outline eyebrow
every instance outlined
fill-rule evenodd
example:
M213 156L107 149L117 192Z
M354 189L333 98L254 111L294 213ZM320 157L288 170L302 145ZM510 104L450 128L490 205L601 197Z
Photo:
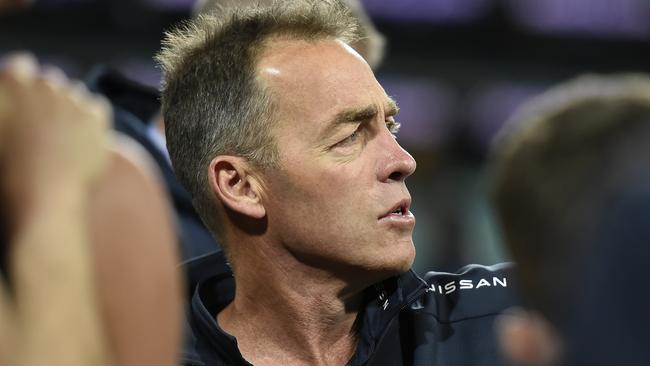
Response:
M329 125L328 130L341 124L358 123L370 120L376 116L378 112L376 105L370 105L363 108L355 108L342 111L336 114ZM385 112L386 116L394 116L399 112L399 108L397 104L393 99L389 98L385 107Z
M337 113L330 125L335 127L342 124L363 122L364 121L372 119L378 112L377 108L373 105L364 108L358 109L350 109L342 111Z
M394 116L399 113L400 108L395 100L389 97L387 102L386 109L386 113L385 111L386 116Z

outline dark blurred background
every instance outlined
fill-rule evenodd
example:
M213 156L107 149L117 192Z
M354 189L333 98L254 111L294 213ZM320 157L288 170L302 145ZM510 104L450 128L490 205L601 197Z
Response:
M650 71L650 0L363 0L364 4L380 31L387 37L388 45L385 61L377 74L389 94L396 98L402 109L398 119L404 125L398 139L416 158L419 168L409 182L417 218L415 237L418 253L415 268L420 272L430 269L451 271L466 263L490 264L507 259L490 211L485 172L486 152L493 138L518 105L553 84L586 72L606 73ZM72 77L83 78L94 64L104 63L119 69L131 78L156 87L160 76L152 61L163 32L177 22L189 17L194 0L40 0L31 9L0 16L0 54L19 49L30 50L45 62L62 68Z

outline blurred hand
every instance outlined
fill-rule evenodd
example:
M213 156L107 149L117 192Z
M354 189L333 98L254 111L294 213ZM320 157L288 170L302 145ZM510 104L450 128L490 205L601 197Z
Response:
M54 68L40 69L33 56L21 54L10 57L0 71L0 159L3 201L11 214L7 217L23 216L19 214L51 194L71 191L84 192L105 167L106 163L108 136L107 130L111 120L111 108L103 98L90 94L82 83L69 81L60 70Z

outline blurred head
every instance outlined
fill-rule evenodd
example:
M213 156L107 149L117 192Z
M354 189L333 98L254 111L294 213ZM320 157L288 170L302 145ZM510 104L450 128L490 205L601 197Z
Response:
M14 10L16 10L24 8L31 6L34 2L34 0L0 0L0 14Z
M222 235L221 240L233 258L239 247L231 238L263 237L302 262L312 266L351 273L357 270L385 276L408 270L413 260L414 250L411 235L415 220L409 210L410 199L404 180L416 169L413 158L397 144L394 134L400 125L394 119L398 109L376 80L368 64L348 45L358 37L356 20L340 1L309 0L289 2L262 8L232 9L226 16L201 16L184 29L170 34L158 59L162 63L165 74L163 101L168 146L176 172L193 196L195 203L208 227Z
M375 27L359 0L341 0L350 9L351 13L356 19L359 24L359 37L351 42L350 46L356 50L368 63L374 69L379 67L384 56L385 40L383 36ZM233 7L270 6L277 0L199 0L195 2L193 10L194 15L213 13L218 16L221 12Z
M519 351L519 361L528 364L555 364L556 360L541 360L533 355L559 355L559 345L567 345L567 330L579 309L577 305L591 282L586 275L587 263L595 252L595 244L610 203L620 192L648 178L650 147L650 79L644 76L629 75L617 77L584 77L560 86L532 101L515 116L496 146L493 162L494 185L493 192L497 215L501 223L505 241L519 267L522 294L527 305L542 316L510 316L510 324L516 323L509 341L509 351ZM531 352L532 343L555 351Z

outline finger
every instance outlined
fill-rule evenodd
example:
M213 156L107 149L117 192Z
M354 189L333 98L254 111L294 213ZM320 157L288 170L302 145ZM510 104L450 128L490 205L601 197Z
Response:
M85 99L91 96L92 95L89 91L84 83L78 80L69 80L69 87L72 93L73 94L78 95L80 98Z
M37 86L33 91L37 93L40 91L44 91L49 94L48 98L54 97L54 100L60 100L61 97L70 97L71 95L67 77L59 68L52 66L47 66L42 69L37 76L35 85Z
M0 123L2 128L0 132L2 136L6 135L5 130L10 125L6 122L14 117L16 109L20 109L20 104L24 95L25 91L32 83L38 71L38 65L34 56L28 53L14 53L0 60Z
M3 65L1 75L8 78L13 81L20 83L28 84L32 82L38 73L38 63L34 56L28 53L16 53L9 56L2 61Z
M49 65L43 67L41 72L40 77L44 79L49 83L58 88L66 87L68 83L68 79L63 71L57 67Z
M106 98L98 95L90 94L88 100L87 104L90 112L93 117L100 123L102 128L108 129L112 123L112 107Z
M89 112L90 107L88 105L91 96L86 87L82 82L75 80L69 80L67 84L60 90L61 94L65 97L78 112L87 116Z

